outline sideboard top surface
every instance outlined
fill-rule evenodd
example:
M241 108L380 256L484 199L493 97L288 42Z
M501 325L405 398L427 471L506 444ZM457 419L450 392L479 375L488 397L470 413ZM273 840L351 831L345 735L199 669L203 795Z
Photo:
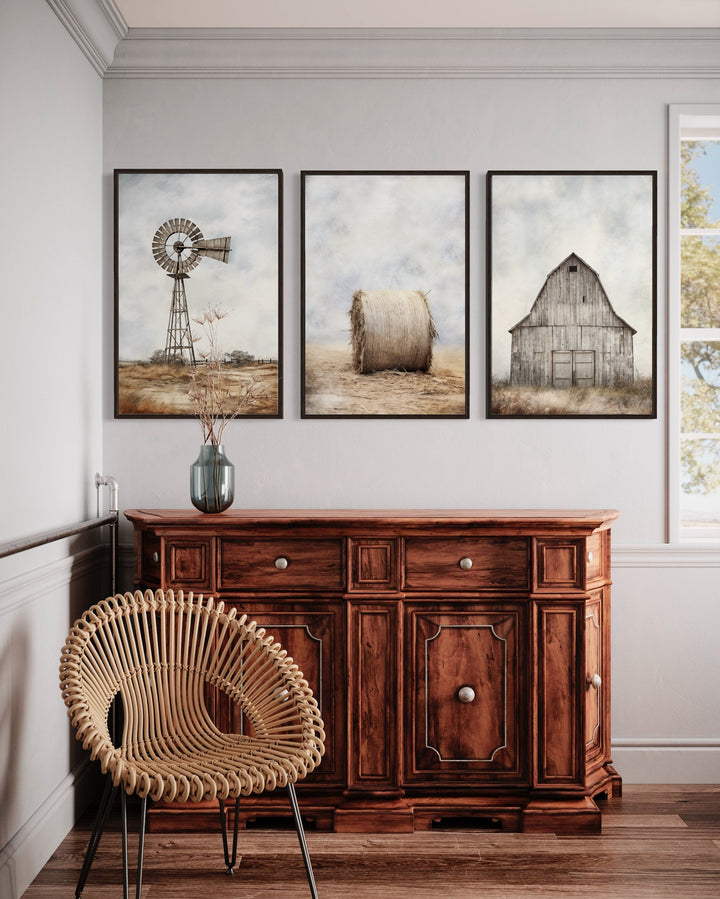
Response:
M331 524L337 527L387 527L399 528L454 527L515 529L525 532L547 529L588 533L610 527L621 513L612 509L564 509L558 510L524 509L416 509L388 510L366 509L286 509L268 510L234 509L218 514L204 514L194 510L132 509L125 512L126 517L135 524L146 527L164 527L202 525L216 529L235 528L253 525L284 525L321 526Z

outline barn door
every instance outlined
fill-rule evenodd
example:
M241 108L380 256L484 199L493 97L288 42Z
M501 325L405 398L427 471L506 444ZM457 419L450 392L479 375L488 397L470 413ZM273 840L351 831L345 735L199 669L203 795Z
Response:
M582 387L594 387L595 380L594 351L575 351L573 354L573 382L575 386Z
M557 350L552 352L552 383L553 387L564 388L568 388L572 386L573 382L573 355L572 351Z
M553 376L552 383L554 387L563 388L568 388L572 386L585 387L595 386L595 378L594 351L583 351L557 350L552 352L552 370Z

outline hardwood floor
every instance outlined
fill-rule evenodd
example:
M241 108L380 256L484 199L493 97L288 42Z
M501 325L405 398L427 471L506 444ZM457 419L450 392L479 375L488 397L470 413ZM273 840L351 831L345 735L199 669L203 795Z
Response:
M309 832L307 838L321 899L357 899L387 897L405 899L499 899L503 897L601 897L605 899L671 899L717 899L720 895L720 785L698 786L625 785L623 798L603 802L603 834L583 837L521 834L492 831L447 830L406 834L338 834ZM297 841L293 831L250 830L239 834L242 860L233 879L224 874L220 834L147 834L142 899L213 899L283 897L287 899L310 896ZM88 817L69 834L27 891L22 899L69 899L73 894L92 822ZM104 836L82 899L113 899L121 895L120 834L114 822ZM130 839L131 859L137 845Z

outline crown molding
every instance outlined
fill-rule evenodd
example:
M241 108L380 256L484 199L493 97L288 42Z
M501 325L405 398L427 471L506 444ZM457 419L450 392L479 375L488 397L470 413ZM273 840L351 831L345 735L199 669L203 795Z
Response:
M119 45L105 78L348 78L353 79L396 78L480 79L489 78L720 78L720 29L427 29L411 28L371 29L229 29L131 28Z
M116 47L124 39L128 32L128 27L114 0L45 0L56 15L95 70L101 77L105 75L112 62Z

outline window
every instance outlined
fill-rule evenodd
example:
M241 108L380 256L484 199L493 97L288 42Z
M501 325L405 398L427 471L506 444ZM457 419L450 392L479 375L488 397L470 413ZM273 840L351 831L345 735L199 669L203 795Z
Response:
M676 382L672 392L676 438L674 467L676 499L676 528L680 539L720 539L720 114L684 113L680 110L671 119L671 159L674 163L671 179L670 229L671 275L671 376Z

